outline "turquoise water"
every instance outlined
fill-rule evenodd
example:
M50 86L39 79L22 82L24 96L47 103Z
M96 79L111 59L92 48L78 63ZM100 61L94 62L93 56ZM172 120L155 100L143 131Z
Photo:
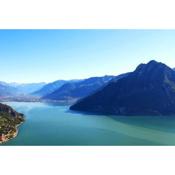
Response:
M19 133L17 137L4 144L5 145L175 145L175 117L165 117L137 116L132 117L120 116L115 117L109 116L92 115L79 113L73 113L68 110L68 106L60 106L48 104L41 103L13 102L9 102L5 104L12 106L16 110L25 114L26 119L25 123L21 125L19 129Z

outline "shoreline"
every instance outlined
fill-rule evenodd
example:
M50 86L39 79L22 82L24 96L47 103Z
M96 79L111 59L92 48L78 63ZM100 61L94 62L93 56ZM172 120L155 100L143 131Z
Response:
M17 137L19 132L19 131L18 127L23 124L23 122L21 123L17 125L16 124L15 130L17 130L13 133L12 137L8 138L8 135L9 133L5 135L6 138L2 141L0 141L0 144L3 144Z

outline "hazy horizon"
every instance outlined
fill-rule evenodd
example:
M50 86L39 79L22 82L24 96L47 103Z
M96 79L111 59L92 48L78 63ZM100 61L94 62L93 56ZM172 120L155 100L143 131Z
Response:
M108 75L118 75L123 73L132 71L141 63L146 63L153 59L159 62L162 62L173 68L175 64L175 56L174 52L175 38L175 30L0 30L0 56L1 66L0 73L1 75L0 80L9 83L13 82L22 83L27 83L52 82L58 80L82 79L92 77Z

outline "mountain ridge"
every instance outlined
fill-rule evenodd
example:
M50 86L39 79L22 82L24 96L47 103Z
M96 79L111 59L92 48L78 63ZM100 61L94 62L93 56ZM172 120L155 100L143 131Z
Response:
M175 72L169 67L162 63L152 60L146 64L141 64L132 72L127 76L121 79L116 82L111 82L101 90L94 94L78 101L78 102L71 106L70 109L73 110L88 112L96 113L120 115L170 115L175 114Z
M75 82L80 80L56 80L56 81L49 83L44 86L31 94L32 95L40 97L46 96L46 95L50 94L59 88L63 85L69 82Z
M106 83L113 79L115 77L113 76L104 76L102 77L91 77L87 79L81 80L77 82L69 82L65 84L52 93L47 95L43 97L43 99L58 100L76 100L91 94L92 93L96 90L101 87Z

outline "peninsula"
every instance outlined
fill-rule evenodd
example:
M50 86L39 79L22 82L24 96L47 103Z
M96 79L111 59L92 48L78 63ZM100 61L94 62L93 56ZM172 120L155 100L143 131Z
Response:
M1 104L0 102L0 144L1 144L8 141L9 140L17 136L18 132L18 126L24 122L24 115L20 113L17 112L9 106L4 104Z

